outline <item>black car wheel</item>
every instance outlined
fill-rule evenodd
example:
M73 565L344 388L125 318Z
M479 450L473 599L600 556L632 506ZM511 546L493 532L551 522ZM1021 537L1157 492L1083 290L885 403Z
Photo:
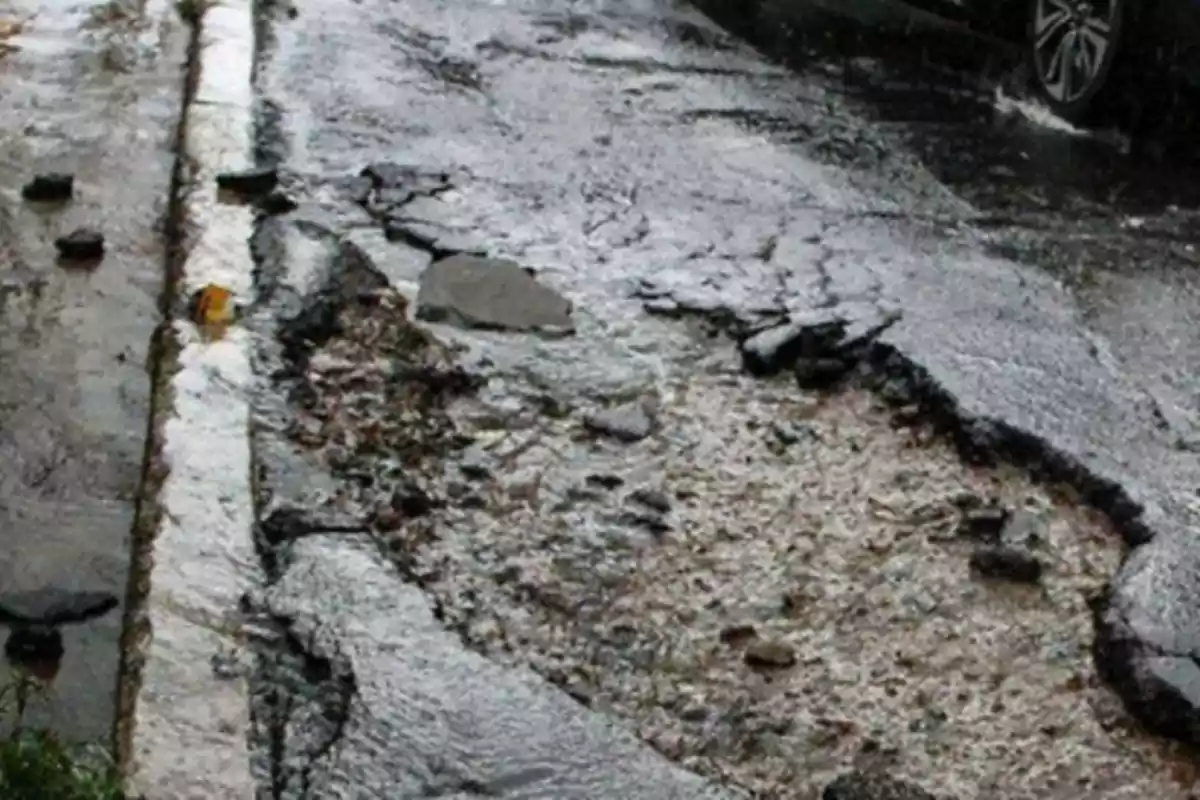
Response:
M1073 122L1092 122L1111 81L1110 77L1121 50L1122 39L1125 29L1124 0L1031 0L1027 43L1030 66L1034 82L1039 94L1055 113Z

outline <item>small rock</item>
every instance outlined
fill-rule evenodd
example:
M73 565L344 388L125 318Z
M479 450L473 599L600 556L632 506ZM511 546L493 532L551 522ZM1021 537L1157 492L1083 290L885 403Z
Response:
M963 512L979 509L989 505L996 506L998 501L990 501L974 491L968 489L964 489L949 497L949 503Z
M425 516L441 505L420 487L411 482L406 482L394 491L390 501L391 508L398 512L405 518L413 518Z
M237 194L246 197L264 195L275 189L278 183L278 171L274 166L237 171L224 172L217 175L216 180L219 189Z
M45 173L36 176L22 188L22 195L25 200L33 202L60 202L69 200L73 197L74 176L66 173Z
M102 258L105 250L105 238L100 232L89 228L80 228L55 240L55 245L60 257L65 260L72 261L90 261Z
M972 571L983 577L1000 579L1023 583L1035 583L1040 580L1043 570L1043 564L1033 554L1017 548L1004 545L986 545L975 550L970 557L969 564Z
M649 488L642 488L636 490L629 495L629 499L661 514L667 514L671 509L671 502L668 496L664 492Z
M817 357L800 359L796 363L794 369L798 385L802 390L828 390L848 376L854 367L854 363L838 358Z
M735 646L739 646L744 643L757 637L757 631L754 625L747 623L729 625L721 629L719 636L721 642L728 645Z
M571 302L552 289L545 286L514 261L461 254L437 261L428 267L421 276L415 315L421 320L453 324L460 327L493 330L565 334L574 333Z
M781 609L784 614L789 617L794 617L803 611L807 603L807 597L803 589L795 589L785 593L781 601Z
M624 484L624 479L616 475L594 474L589 474L586 479L586 484L606 490L613 490L620 487Z
M785 642L772 639L755 639L746 648L743 654L743 660L748 666L759 668L779 669L788 668L796 664L797 658L794 648Z
M268 193L259 201L258 206L263 212L269 215L281 215L289 213L299 207L298 202L285 192L277 189Z
M591 433L610 437L626 443L638 442L650 436L655 430L657 423L656 417L645 402L638 401L624 404L599 411L584 418L584 427Z
M459 464L458 468L462 475L471 480L489 480L492 476L491 471L487 465L479 461L467 460Z
M1010 511L1002 506L992 505L991 506L977 507L964 512L957 526L958 535L983 541L994 542L999 542L1001 533L1009 521Z
M889 776L876 770L856 771L841 775L826 786L821 795L821 800L939 800L936 796L913 784Z
M815 429L809 425L794 425L776 421L771 424L771 429L776 439L781 445L788 446L794 445L804 439L815 441L821 438Z
M659 536L669 532L672 527L658 514L632 511L626 511L617 516L617 523L634 528L639 528Z
M999 535L1000 541L1006 545L1029 548L1038 546L1044 542L1045 521L1042 516L1024 509L1020 509L1011 513Z

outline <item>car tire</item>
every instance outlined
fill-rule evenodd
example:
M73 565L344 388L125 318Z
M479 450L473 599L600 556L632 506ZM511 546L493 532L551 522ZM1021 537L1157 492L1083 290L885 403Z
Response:
M1039 98L1057 115L1073 123L1092 124L1103 121L1115 109L1112 96L1117 90L1119 68L1126 58L1130 42L1130 20L1127 0L1093 0L1084 4L1073 0L1028 0L1026 52L1031 82Z

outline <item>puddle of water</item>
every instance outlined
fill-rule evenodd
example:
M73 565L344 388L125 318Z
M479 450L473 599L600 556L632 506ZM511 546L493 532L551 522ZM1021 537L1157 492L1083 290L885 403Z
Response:
M50 585L125 593L133 509L141 473L149 390L145 366L163 280L164 246L159 227L174 163L171 141L181 101L181 73L187 36L168 1L122 5L123 15L100 15L87 31L80 30L90 6L66 2L7 4L3 20L25 23L6 43L15 48L0 57L5 88L0 103L0 233L0 281L15 288L0 314L0 359L6 376L0 397L0 537L6 556L0 560L0 584L5 590ZM122 624L120 612L67 633L65 662L46 702L34 705L30 719L69 739L107 742L111 734ZM106 237L106 257L92 270L70 270L56 264L54 238L82 226L99 228ZM74 172L75 198L59 209L33 208L21 201L19 189L39 171ZM119 55L121 70L109 69Z

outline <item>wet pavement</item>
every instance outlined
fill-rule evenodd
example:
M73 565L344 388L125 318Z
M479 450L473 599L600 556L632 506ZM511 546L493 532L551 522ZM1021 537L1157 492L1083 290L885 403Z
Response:
M0 171L5 189L0 194L0 321L0 521L0 586L5 592L50 586L125 594L129 567L129 544L140 480L149 401L148 355L164 281L164 225L174 160L172 148L181 96L187 34L169 2L114 2L100 3L8 3L0 13L5 38L0 53ZM111 733L120 651L122 612L115 611L100 619L67 629L62 669L48 695L30 705L30 722L47 724L66 737L105 742ZM98 265L56 264L54 240L77 227L99 228L107 240L107 254ZM38 172L75 173L75 197L69 204L36 206L22 201L21 187Z
M996 103L1004 57L993 80L888 60L877 52L812 52L788 69L767 62L693 12L649 0L577 4L416 2L398 20L387 3L322 2L262 9L258 148L262 163L281 163L295 211L264 217L255 236L257 372L272 379L255 397L254 451L261 589L250 593L245 610L277 635L251 644L255 771L271 797L469 796L666 798L722 794L666 762L674 759L737 792L806 798L840 771L873 763L953 796L1187 797L1188 760L1137 728L1096 674L1089 657L1089 605L1121 558L1121 538L1070 493L1044 494L1013 472L964 469L947 449L852 391L823 404L818 393L746 378L728 335L826 307L900 311L900 320L874 332L865 376L946 425L964 455L1034 458L1045 478L1070 480L1130 538L1184 527L1199 472L1187 448L1194 396L1172 377L1187 373L1186 302L1158 268L1142 276L1123 261L1163 261L1167 210L1115 145L1049 124L1020 103ZM1048 514L1049 574L1041 590L988 593L968 573L969 547L936 543L950 495L965 488ZM1108 628L1161 661L1187 662L1176 596L1157 604L1134 592L1177 576L1135 563ZM781 599L795 580L811 580L801 624L778 617ZM712 640L742 616L742 661ZM795 747L805 747L809 774L795 775ZM809 677L829 690L814 700L800 688ZM1012 661L1020 675L992 673L984 664ZM1156 559L1186 540L1161 536ZM446 265L454 252L492 257ZM1113 283L1096 280L1108 251Z

